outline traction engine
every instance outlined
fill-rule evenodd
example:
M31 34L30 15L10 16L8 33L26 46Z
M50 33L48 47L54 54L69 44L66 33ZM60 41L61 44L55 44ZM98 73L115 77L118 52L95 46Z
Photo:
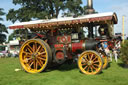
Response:
M22 22L18 24L14 24L9 26L10 29L24 29L28 30L29 29L32 33L33 31L35 35L34 37L29 39L22 44L19 55L20 64L26 72L33 73L38 73L43 71L50 67L60 65L66 62L67 61L72 61L77 60L77 63L79 68L82 73L86 74L93 75L97 74L101 72L103 68L106 68L108 62L107 61L107 56L104 52L102 46L102 42L106 40L110 40L113 36L113 25L117 23L117 18L116 14L111 12L110 13L106 13L92 14L96 12L95 11L92 6L92 0L88 0L88 9L86 12L90 15L86 15L78 17L70 17L57 19L43 20L32 21L26 22ZM87 37L83 36L85 34L82 29L86 29L88 32ZM99 37L97 33L99 29Z

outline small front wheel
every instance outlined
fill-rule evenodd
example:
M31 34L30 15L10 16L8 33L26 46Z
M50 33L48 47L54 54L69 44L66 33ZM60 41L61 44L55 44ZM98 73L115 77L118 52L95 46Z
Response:
M78 66L81 72L85 74L92 75L94 75L100 73L102 69L103 63L101 56L95 51L89 50L88 51L84 51L80 56L78 59Z

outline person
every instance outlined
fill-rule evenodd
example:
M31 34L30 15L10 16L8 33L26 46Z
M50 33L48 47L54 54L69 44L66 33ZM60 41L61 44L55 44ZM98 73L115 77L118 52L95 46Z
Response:
M116 46L118 54L119 52L120 54L121 42L121 41L117 41Z
M116 62L118 61L119 54L121 46L120 45L120 41L116 41L115 44L115 46L113 50L113 54Z
M112 52L110 52L109 55L110 57L110 61L112 61Z
M117 62L117 55L118 57L116 46L115 46L113 50L113 54L116 62Z
M103 47L106 54L106 55L110 56L110 61L112 61L112 56L111 52L108 47L108 43L107 42L103 42Z
M114 53L116 62L118 61L116 60L120 57L119 56L121 45L121 41L119 39L116 43L115 48L115 55Z
M104 44L103 47L104 45L104 50L107 55L110 53L110 50L109 50L107 42L102 43Z

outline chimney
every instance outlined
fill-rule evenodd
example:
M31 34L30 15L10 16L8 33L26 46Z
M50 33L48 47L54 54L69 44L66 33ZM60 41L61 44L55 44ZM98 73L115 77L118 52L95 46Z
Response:
M93 8L93 0L87 0L87 7L86 12L87 14L91 14L95 13L95 10Z

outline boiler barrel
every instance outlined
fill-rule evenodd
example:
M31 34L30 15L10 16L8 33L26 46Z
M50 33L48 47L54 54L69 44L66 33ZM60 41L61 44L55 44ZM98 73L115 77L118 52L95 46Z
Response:
M96 46L98 45L99 41L91 40L86 40L85 43L85 50L96 50Z
M92 40L88 40L82 41L81 39L81 42L69 44L69 48L73 51L72 52L82 51L87 50L96 50L96 47L99 42L99 41Z

